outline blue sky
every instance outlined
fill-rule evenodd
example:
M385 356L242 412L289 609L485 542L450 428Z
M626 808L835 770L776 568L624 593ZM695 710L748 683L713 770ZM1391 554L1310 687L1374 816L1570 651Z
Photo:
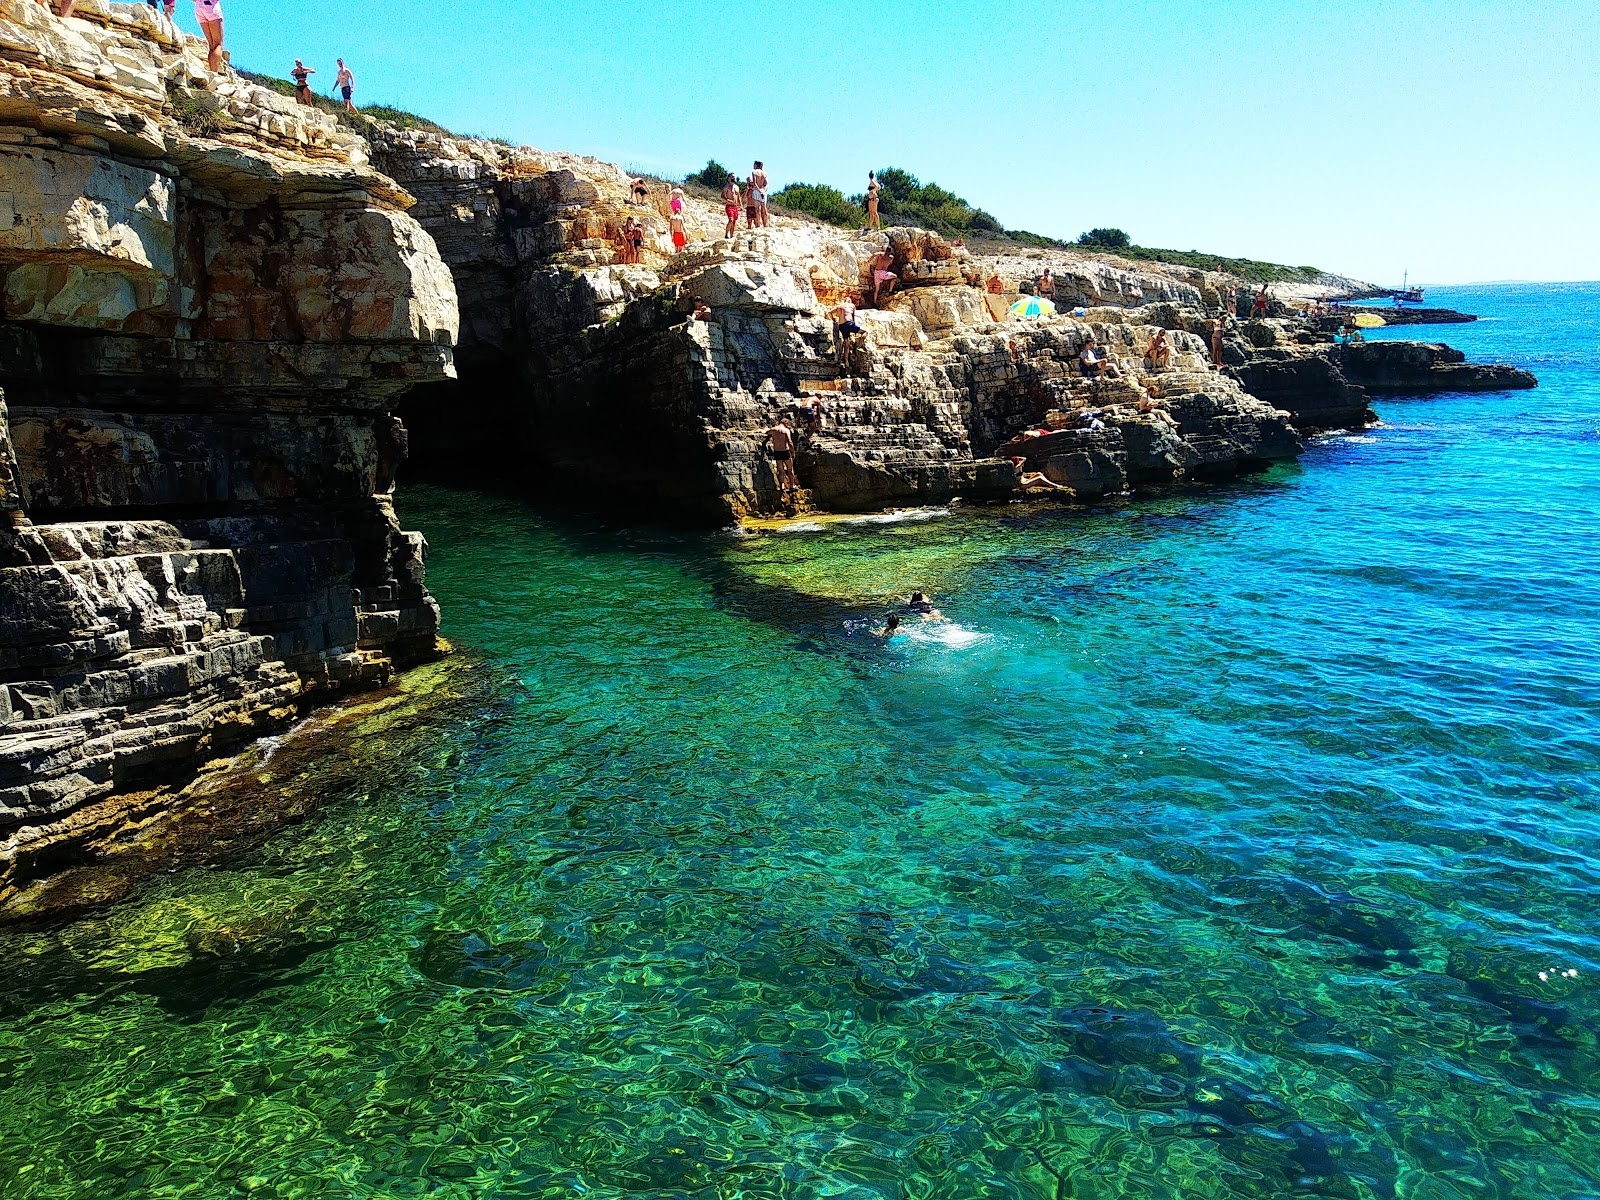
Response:
M237 66L284 75L300 56L327 93L340 54L358 75L358 101L394 103L458 130L584 153L674 176L714 158L742 170L761 157L778 185L796 179L861 191L868 169L892 164L944 185L1014 227L1070 238L1090 226L1118 225L1141 243L1310 264L1379 281L1437 283L1511 279L1600 279L1600 0L1261 0L987 3L766 0L727 4L570 0L566 3L426 4L408 0L225 0L228 40ZM179 21L197 30L186 4Z

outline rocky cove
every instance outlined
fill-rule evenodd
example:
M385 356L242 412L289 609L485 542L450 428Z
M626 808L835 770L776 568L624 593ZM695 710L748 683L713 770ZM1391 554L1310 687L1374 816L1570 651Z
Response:
M29 0L0 0L0 262L4 310L0 354L0 907L21 906L61 871L136 846L217 773L204 771L322 705L438 655L438 608L426 590L424 539L399 527L391 495L409 448L413 472L488 469L644 514L719 525L782 507L762 438L774 415L823 401L828 421L798 455L805 505L820 512L1020 497L1017 468L995 453L1027 429L1045 431L1007 451L1081 501L1245 472L1298 454L1306 434L1371 422L1371 395L1533 386L1532 376L1422 342L1339 346L1291 313L1232 326L1216 371L1206 339L1229 279L1196 270L1050 251L1027 257L1028 273L1051 267L1064 317L1006 319L1022 267L911 227L858 235L791 216L727 240L714 202L689 197L689 250L670 255L662 188L631 206L627 174L591 158L372 124L362 133L231 74L209 75L201 48L145 6L85 0L63 21ZM866 338L840 360L828 310L869 285L872 258L887 248L900 286L883 308L859 311ZM1091 335L1119 365L1115 379L1082 378L1077 355ZM629 215L646 226L643 262L618 262L617 231ZM1173 347L1170 365L1155 370L1145 355L1160 330ZM984 283L999 271L1012 291L994 297Z

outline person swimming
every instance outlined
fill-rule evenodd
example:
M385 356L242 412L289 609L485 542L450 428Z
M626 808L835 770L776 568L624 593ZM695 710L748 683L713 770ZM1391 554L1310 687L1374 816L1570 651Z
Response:
M919 615L925 620L943 620L942 616L921 591L913 591L907 603L907 611Z
M895 635L899 631L900 616L892 613L887 616L884 627L874 631L874 636L887 639Z

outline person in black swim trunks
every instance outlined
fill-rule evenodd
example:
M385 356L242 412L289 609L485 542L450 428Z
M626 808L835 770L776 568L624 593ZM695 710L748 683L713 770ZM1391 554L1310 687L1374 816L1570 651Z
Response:
M794 435L787 416L783 416L768 430L765 436L771 448L779 491L790 492L797 490L799 485L794 468L793 458L795 447Z

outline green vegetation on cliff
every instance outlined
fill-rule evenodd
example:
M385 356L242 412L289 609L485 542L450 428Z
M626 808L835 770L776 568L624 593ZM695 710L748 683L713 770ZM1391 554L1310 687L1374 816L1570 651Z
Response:
M1109 252L1131 260L1163 262L1205 269L1222 268L1235 275L1262 282L1315 280L1324 273L1312 266L1292 266L1191 250L1185 251L1138 246L1124 230L1102 226L1081 234L1074 242L1022 230L1007 230L990 214L936 184L925 184L903 169L888 167L876 173L881 187L880 212L884 225L905 224L932 229L943 234L990 243L1010 243L1042 249L1079 249ZM773 204L847 229L865 225L865 194L847 197L838 189L828 184L793 183L772 195ZM701 182L708 172L714 175L719 190L728 173L713 161L705 171L689 177L689 182Z

